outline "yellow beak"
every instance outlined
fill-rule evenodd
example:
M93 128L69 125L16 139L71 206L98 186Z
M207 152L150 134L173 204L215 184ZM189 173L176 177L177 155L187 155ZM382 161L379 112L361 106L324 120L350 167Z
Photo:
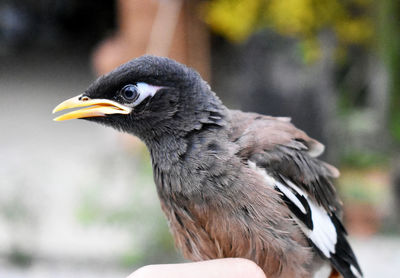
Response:
M82 107L86 107L81 109L70 112L55 118L54 121L60 121L73 119L93 117L102 117L109 114L129 114L132 110L132 108L120 104L114 101L106 99L91 99L86 96L79 95L77 96L66 100L58 105L53 109L53 113L67 109Z

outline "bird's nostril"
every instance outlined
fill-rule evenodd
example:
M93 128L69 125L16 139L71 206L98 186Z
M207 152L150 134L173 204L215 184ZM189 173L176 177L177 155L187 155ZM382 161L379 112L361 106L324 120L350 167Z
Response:
M88 101L90 98L86 96L82 96L78 99L81 101Z

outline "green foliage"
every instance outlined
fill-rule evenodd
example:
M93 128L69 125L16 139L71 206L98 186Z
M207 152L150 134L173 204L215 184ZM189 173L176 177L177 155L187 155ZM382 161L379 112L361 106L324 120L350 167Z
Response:
M341 175L337 184L341 195L344 201L355 203L367 203L379 206L382 202L389 195L388 188L389 190L388 170L384 167L370 167L362 169L351 167L346 167L341 169Z
M132 265L143 265L157 263L171 263L183 260L182 259L175 250L174 243L172 236L170 232L167 224L164 217L158 217L151 214L152 220L155 225L150 225L151 227L148 232L147 238L150 240L143 242L143 248L138 249L136 248L130 248L120 257L120 262L123 267L132 267Z
M26 268L27 267L31 266L31 265L33 261L33 256L31 253L21 249L17 247L13 247L8 257L9 262L17 266Z
M385 62L388 67L389 74L391 115L390 116L390 129L393 136L400 143L400 77L399 79L400 71L400 5L399 1L388 0L384 0L380 2L379 27L379 37L381 54L384 58Z
M361 169L362 169L379 166L384 166L388 165L389 161L389 159L388 155L383 154L383 153L367 151L363 150L364 151L358 151L352 150L354 151L349 152L342 157L341 165L346 166L350 166L354 168Z
M350 0L346 1L334 0L223 0L209 0L204 7L205 20L214 31L235 42L243 41L254 32L262 28L271 28L280 34L300 39L302 43L306 60L315 60L319 55L318 34L322 31L327 29L334 32L341 47L352 44L368 44L372 39L375 32L373 19L370 10L374 1L368 0Z

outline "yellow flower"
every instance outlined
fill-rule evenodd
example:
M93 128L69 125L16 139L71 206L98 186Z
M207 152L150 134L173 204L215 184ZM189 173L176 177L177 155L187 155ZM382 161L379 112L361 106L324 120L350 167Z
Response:
M262 0L216 0L206 3L204 8L205 12L205 20L215 32L225 35L229 39L233 41L240 41L246 39L254 30L257 24L258 14Z
M359 18L357 19L350 19L336 22L334 27L339 39L340 40L345 43L349 43L364 44L370 41L373 35L374 31L373 24L370 20L366 19Z
M318 58L320 54L319 46L317 42L317 38L319 33L324 30L329 29L335 33L340 45L361 44L369 43L375 32L373 22L368 12L368 8L375 3L371 0L349 0L345 1L339 0L209 0L203 7L205 21L209 24L212 29L216 32L235 42L239 42L248 38L252 33L261 28L270 28L283 35L298 38L301 43L305 61L312 61Z

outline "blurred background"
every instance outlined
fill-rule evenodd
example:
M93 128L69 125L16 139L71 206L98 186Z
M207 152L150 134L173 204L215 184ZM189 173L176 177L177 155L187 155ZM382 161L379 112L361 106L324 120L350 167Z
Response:
M94 1L62 0L0 0L0 277L125 277L140 265L184 261L175 249L159 204L152 178L150 160L146 148L135 138L83 121L52 122L51 109L61 101L80 93L99 75L107 72L120 64L145 53L168 56L196 68L229 107L273 115L290 116L296 125L328 147L323 159L338 166L342 173L336 184L344 203L346 226L366 277L398 277L400 262L400 113L400 2L395 0L203 0L116 0Z

